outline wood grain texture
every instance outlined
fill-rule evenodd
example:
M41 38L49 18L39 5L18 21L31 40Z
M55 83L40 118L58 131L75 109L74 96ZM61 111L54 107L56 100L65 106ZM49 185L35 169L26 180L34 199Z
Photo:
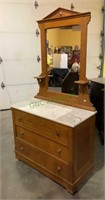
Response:
M83 122L74 128L69 127L65 125L57 123L53 121L46 119L21 111L12 108L13 124L14 128L14 132L15 150L16 158L23 161L33 167L40 172L44 174L56 182L60 184L72 193L76 192L88 177L90 175L93 168L94 158L94 150L95 116L93 116Z
M38 21L38 23L40 30L41 36L40 34L41 40L41 51L42 65L42 69L41 76L45 78L39 83L38 81L40 87L39 91L35 97L39 98L40 99L50 100L51 101L76 107L94 111L95 109L90 101L89 95L88 92L88 81L86 77L86 64L87 44L87 29L91 16L91 12L83 13L76 12L62 8L58 8L52 13L47 16L43 19ZM46 35L47 29L58 28L73 26L74 25L79 25L81 28L81 37L80 60L80 71L79 80L77 84L79 84L79 95L72 95L63 93L59 93L55 91L48 90L48 81L47 64L47 60L46 41Z

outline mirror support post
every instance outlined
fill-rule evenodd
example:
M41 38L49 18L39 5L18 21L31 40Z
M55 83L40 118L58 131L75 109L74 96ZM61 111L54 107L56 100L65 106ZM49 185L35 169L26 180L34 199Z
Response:
M86 60L87 46L87 24L82 24L81 27L81 51L80 55L81 53L80 57L82 58L80 62L80 66L81 64L80 69L80 80L86 80Z
M46 70L45 63L47 66L46 56L47 58L46 45L46 31L42 26L44 25L40 25L41 33L41 57L43 58L42 61L42 74L45 75L46 74Z

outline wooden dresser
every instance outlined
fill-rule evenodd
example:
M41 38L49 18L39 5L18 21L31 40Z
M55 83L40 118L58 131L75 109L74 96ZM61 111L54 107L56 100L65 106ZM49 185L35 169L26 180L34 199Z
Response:
M58 104L59 103L52 103L47 101L35 99L32 101L19 103L12 106L13 122L14 130L15 150L16 158L23 161L31 166L37 170L61 185L66 188L72 193L76 192L80 188L81 184L85 181L90 174L93 168L94 156L94 137L95 129L94 131L95 116L95 112L72 107Z

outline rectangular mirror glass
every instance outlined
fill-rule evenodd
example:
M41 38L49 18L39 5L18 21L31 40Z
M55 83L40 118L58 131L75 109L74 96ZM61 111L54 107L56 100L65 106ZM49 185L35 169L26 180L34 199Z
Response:
M47 29L47 35L46 40L47 56L46 60L47 64L48 84L48 90L53 90L58 92L71 94L74 95L78 95L78 85L73 82L79 80L80 68L80 57L81 37L81 28L78 24L73 26L68 26L64 27L64 26L59 28Z

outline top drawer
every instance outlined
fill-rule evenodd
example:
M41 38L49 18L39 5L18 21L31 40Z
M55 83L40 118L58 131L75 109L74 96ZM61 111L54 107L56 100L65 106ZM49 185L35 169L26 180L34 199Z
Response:
M25 128L45 137L53 140L64 145L68 146L68 141L69 135L72 131L72 128L70 128L61 124L56 123L56 122L33 115L25 112L14 109L12 109L13 113L13 117L14 121L15 124Z

